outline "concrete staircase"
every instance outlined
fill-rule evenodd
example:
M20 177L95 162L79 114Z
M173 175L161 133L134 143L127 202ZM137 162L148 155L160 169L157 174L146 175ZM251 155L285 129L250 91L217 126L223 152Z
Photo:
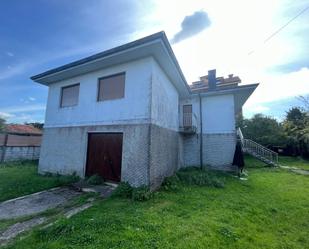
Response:
M279 166L278 159L278 153L275 152L259 144L252 140L244 138L242 132L240 128L238 128L237 133L239 139L241 143L243 152L247 153L251 155L261 161L269 165L274 166Z

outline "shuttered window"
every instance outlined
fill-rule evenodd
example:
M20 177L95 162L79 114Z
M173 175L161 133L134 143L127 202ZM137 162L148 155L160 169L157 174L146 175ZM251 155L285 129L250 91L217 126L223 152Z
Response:
M61 93L61 101L60 105L61 107L65 107L74 106L78 104L79 94L79 90L80 84L74 84L76 85L67 86L62 88Z
M124 98L125 84L125 73L119 73L121 74L111 75L113 76L104 77L99 79L98 90L98 101L109 100L115 99Z
M186 127L191 127L192 125L192 105L183 105L183 126Z

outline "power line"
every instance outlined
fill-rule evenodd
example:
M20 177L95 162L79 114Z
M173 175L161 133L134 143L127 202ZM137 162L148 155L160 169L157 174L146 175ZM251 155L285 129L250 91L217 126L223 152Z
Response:
M306 8L301 11L295 16L286 23L281 27L273 33L263 41L263 45L264 44L266 43L276 35L286 27L293 21L309 9L309 6L306 7ZM252 50L252 51L247 54L250 55L256 51L254 50Z

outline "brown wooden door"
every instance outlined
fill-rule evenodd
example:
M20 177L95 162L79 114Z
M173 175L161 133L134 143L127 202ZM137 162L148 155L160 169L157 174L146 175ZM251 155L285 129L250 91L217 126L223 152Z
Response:
M123 135L122 133L88 133L88 151L87 155L86 176L90 176L96 174L100 175L104 180L107 180L119 182L121 178L122 149Z

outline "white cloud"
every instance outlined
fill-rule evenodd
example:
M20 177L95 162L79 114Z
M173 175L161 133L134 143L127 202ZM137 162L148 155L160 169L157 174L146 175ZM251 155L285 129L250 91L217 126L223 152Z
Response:
M13 57L15 55L13 53L8 51L8 52L5 53L10 57Z
M300 95L309 94L309 68L303 68L298 71L282 74L276 73L278 74L265 74L260 77L261 83L251 97L250 97L245 106L248 107L252 106L254 104L274 101L291 97Z
M46 108L46 106L41 104L33 104L33 105L15 106L0 108L0 111L6 113L18 113L22 112L37 111L45 110Z
M263 112L264 113L268 111L269 111L270 108L264 105L254 105L250 107L250 111L253 112L259 113Z
M187 39L201 32L207 28L211 25L208 15L206 12L201 10L202 11L196 11L191 15L185 16L185 17L181 23L181 30L177 33L174 36L171 41L172 44L174 44L182 41L183 40Z
M28 72L35 67L39 65L43 65L56 60L61 59L68 57L82 55L87 54L87 55L95 53L100 52L105 49L109 49L111 47L104 47L102 42L95 41L95 42L91 44L86 46L74 47L70 49L67 49L64 51L41 53L39 57L34 57L29 60L26 59L19 63L17 63L13 66L7 66L5 70L0 70L0 81L11 78L18 75ZM29 77L32 75L28 75Z
M10 113L4 112L0 112L0 117L6 119L14 117L16 115L14 115Z
M33 122L37 122L33 117L33 115L29 114L22 113L20 114L15 116L13 122L16 123L23 123L27 122L29 123Z
M37 99L33 97L29 97L27 98L31 101L35 101Z
M0 71L0 80L8 79L9 78L25 72L30 69L30 64L28 63L22 63L18 64L14 65L16 66L11 66L7 67L7 69Z
M151 23L156 23L150 28L146 25L140 30L140 34L146 34L145 30L151 31L166 30L168 36L172 39L184 17L197 10L202 9L207 12L212 25L208 29L189 39L173 45L173 49L189 84L201 76L207 74L207 70L216 68L218 76L232 73L239 76L245 84L261 82L260 86L247 102L258 111L263 109L261 103L277 100L309 92L309 68L303 68L290 73L280 72L270 72L274 67L291 63L303 59L307 54L303 52L308 50L306 38L303 31L309 28L308 16L308 12L296 19L265 44L264 40L281 27L307 5L306 1L276 0L272 1L265 0L247 1L238 0L232 1L215 0L203 1L167 1L161 0L154 2L153 13L146 18ZM170 9L175 9L172 19Z
M257 111L267 111L262 103L307 93L309 92L309 68L304 68L291 73L270 73L269 68L279 65L288 64L302 57L307 46L305 38L299 33L309 27L303 15L294 21L281 32L264 45L263 40L284 24L302 9L306 1L278 0L271 1L267 0L244 1L240 0L229 1L215 0L168 1L164 0L159 0L149 3L140 3L139 14L139 22L135 25L137 32L132 32L130 37L123 37L123 42L127 42L164 29L171 39L178 31L184 17L200 10L206 11L212 24L209 28L193 37L173 45L173 49L184 73L189 83L196 80L200 76L205 75L209 69L216 68L218 76L233 73L240 76L244 83L262 82L250 99L244 108L251 108ZM38 53L40 56L13 66L0 72L0 81L28 71L38 65L62 58L81 54L92 53L110 48L106 42L102 42L105 34L103 29L101 39L96 38L93 44L73 48L65 51ZM29 101L35 101L25 97L23 101L28 101L28 105L21 107L16 106L8 108L2 108L4 112L11 113L46 109L41 105L29 105ZM255 51L249 55L249 51Z

